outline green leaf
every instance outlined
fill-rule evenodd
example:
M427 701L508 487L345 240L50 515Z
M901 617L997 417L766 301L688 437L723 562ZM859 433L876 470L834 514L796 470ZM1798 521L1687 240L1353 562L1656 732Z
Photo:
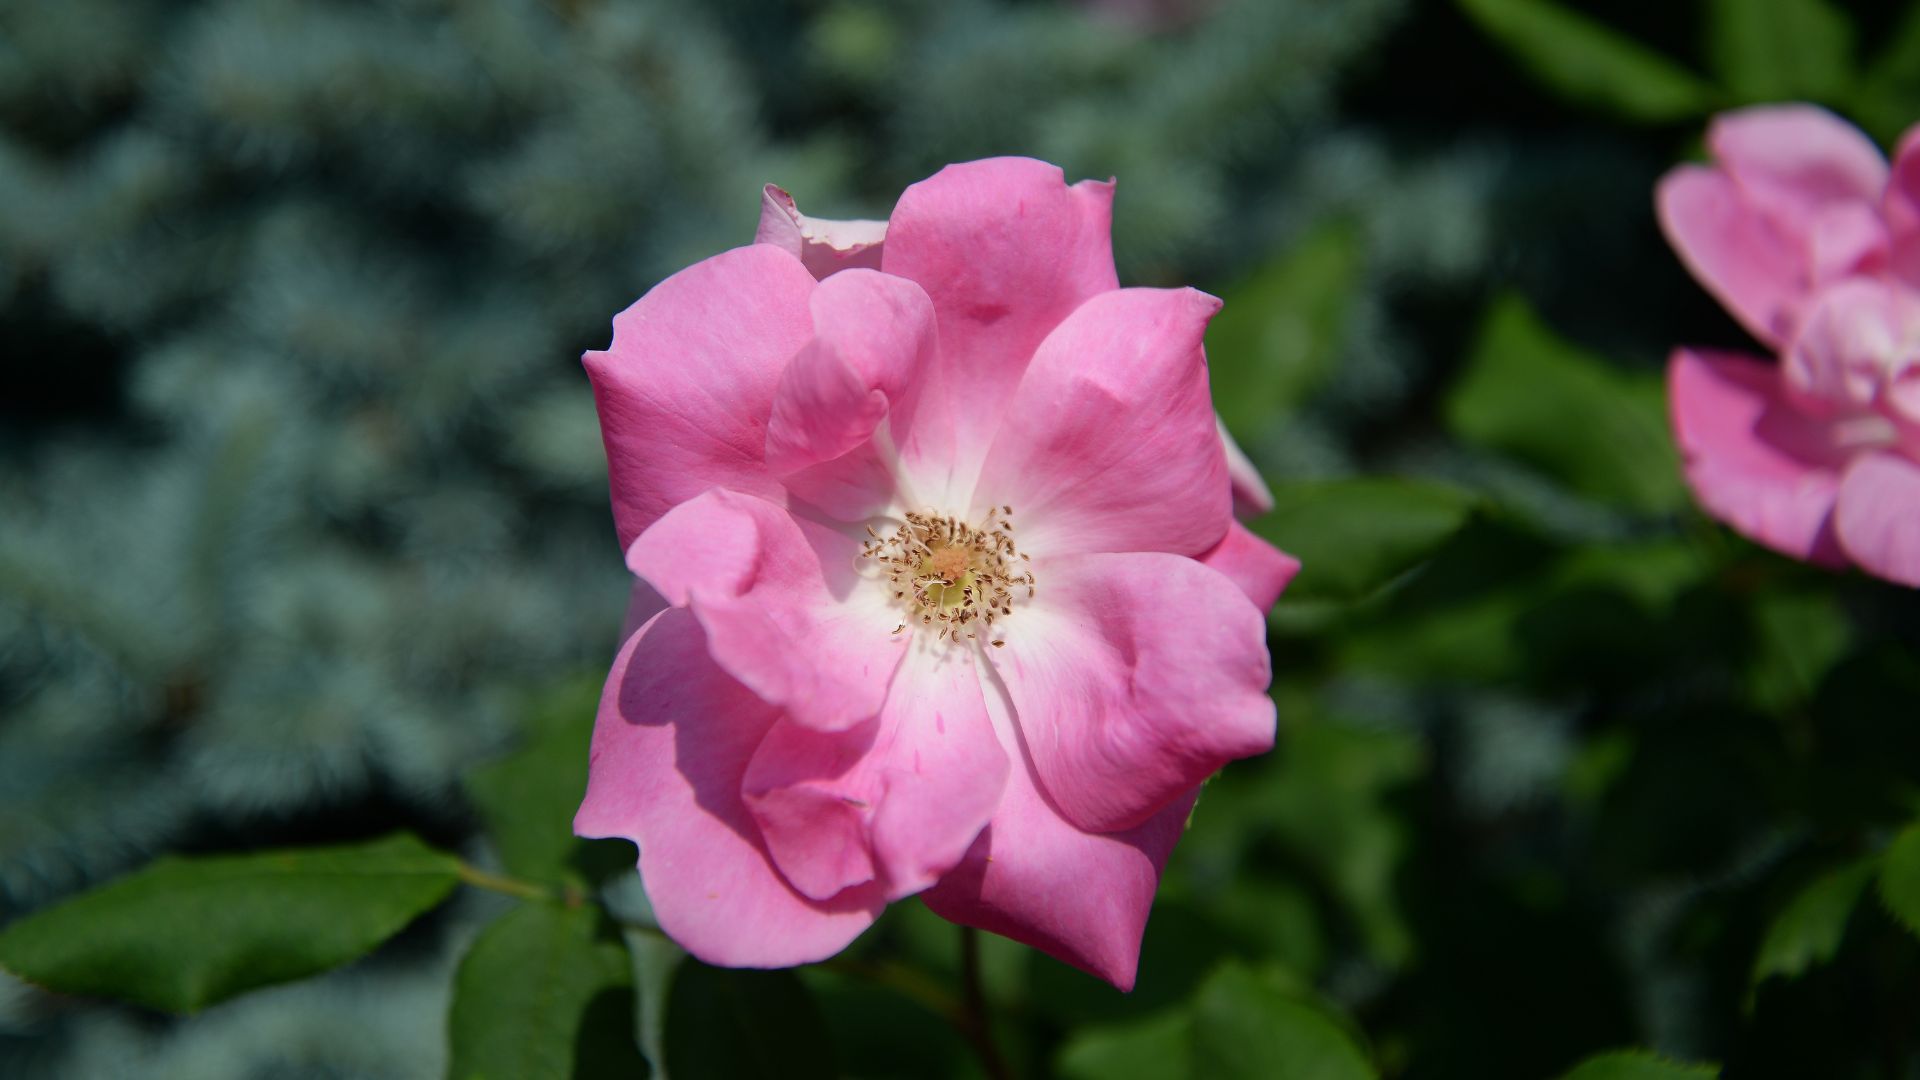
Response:
M1250 436L1296 405L1321 384L1333 368L1362 264L1363 251L1359 230L1347 222L1331 222L1307 234L1296 245L1246 280L1222 292L1224 307L1207 328L1206 347L1215 405L1230 430Z
M1920 821L1904 828L1885 851L1878 879L1879 892L1886 907L1911 931L1920 935Z
M1672 1062L1646 1051L1625 1050L1608 1052L1588 1058L1563 1076L1562 1080L1709 1080L1719 1074L1718 1065L1688 1065Z
M1655 123L1683 120L1704 114L1720 104L1715 88L1676 62L1601 24L1545 0L1459 0L1463 9L1483 30L1510 51L1535 79L1572 101L1630 120Z
M1205 982L1193 1002L1191 1056L1192 1075L1215 1079L1285 1077L1289 1080L1366 1080L1377 1075L1366 1056L1338 1020L1318 1004L1303 999L1237 963L1227 963Z
M116 997L164 1010L188 1013L254 988L319 973L365 954L442 900L458 883L459 861L405 833L363 843L226 856L162 859L138 872L12 923L0 935L0 966L27 980L62 993Z
M554 882L576 878L578 867L589 845L573 836L571 822L585 789L590 742L600 689L598 674L567 681L543 696L531 710L526 744L515 754L470 770L463 780L508 873ZM616 842L621 866L630 868L632 847Z
M1673 614L1682 598L1712 570L1695 545L1675 539L1574 548L1552 543L1507 518L1482 517L1439 552L1422 574L1351 625L1337 648L1340 666L1417 679L1500 681L1569 679L1582 683L1610 672L1645 670L1647 664L1671 660Z
M652 1063L654 1080L667 1080L665 1045L666 1008L673 979L687 955L679 946L661 934L629 929L623 932L631 962L636 1001L634 1023L638 1046L648 1062Z
M1256 533L1302 560L1302 570L1288 590L1287 599L1352 601L1366 597L1420 563L1468 521L1473 498L1459 490L1437 484L1403 479L1376 477L1286 485L1275 491L1275 509L1251 525Z
M1177 1080L1188 1075L1192 1024L1185 1010L1144 1018L1127 1024L1096 1027L1078 1031L1064 1044L1057 1061L1057 1073L1065 1080Z
M1462 376L1445 402L1449 427L1460 439L1521 459L1589 496L1646 512L1666 511L1683 505L1685 498L1678 458L1667 428L1664 390L1657 376L1627 373L1555 336L1519 297L1505 296L1493 304Z
M859 976L828 965L811 965L797 971L823 1013L843 1077L910 1077L914 1080L981 1080L977 1056L967 1040L957 1031L946 1012L875 977L870 969ZM943 976L925 975L938 983L952 979L942 967ZM888 952L901 948L903 943L890 940Z
M1822 100L1837 101L1848 92L1852 78L1853 28L1846 15L1824 0L1711 0L1707 51L1713 70L1741 101Z
M1767 590L1754 595L1752 612L1756 648L1747 681L1757 705L1769 711L1779 711L1810 699L1826 676L1854 645L1854 622L1831 589Z
M1772 921L1756 956L1751 982L1756 984L1773 975L1795 978L1813 966L1831 961L1842 943L1847 924L1861 894L1878 868L1878 858L1867 858L1827 872L1806 885Z
M667 1007L665 1054L668 1072L680 1078L770 1078L831 1078L838 1075L824 1017L803 983L789 970L758 971L714 968L689 959L680 966Z
M640 1075L644 1070L632 1033L631 974L627 952L619 940L596 937L598 914L595 909L534 902L521 904L490 924L463 956L456 978L448 1023L451 1080L567 1080L590 1069L593 1075Z

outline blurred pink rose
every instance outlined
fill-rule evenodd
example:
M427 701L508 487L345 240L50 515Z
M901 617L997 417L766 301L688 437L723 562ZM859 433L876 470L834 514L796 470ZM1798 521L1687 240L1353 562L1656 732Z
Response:
M1299 565L1232 520L1233 473L1243 502L1256 508L1266 494L1243 457L1233 469L1210 400L1201 334L1219 302L1195 290L1118 289L1110 245L1111 183L1066 184L1058 168L1022 158L954 165L905 191L887 223L807 219L782 190L768 188L758 243L717 255L665 280L615 320L612 347L586 356L602 420L618 535L637 577L633 632L612 667L595 731L589 787L575 824L581 835L635 839L645 886L664 930L704 961L735 966L786 966L837 953L892 901L918 893L942 916L1028 942L1125 988L1131 986L1150 901L1202 781L1229 760L1266 751L1275 737L1263 616Z
M1671 413L1691 486L1706 510L1752 539L1794 557L1830 566L1854 565L1891 581L1920 586L1920 148L1920 130L1904 139L1892 169L1865 134L1813 105L1753 107L1717 117L1708 133L1715 166L1682 165L1663 178L1656 197L1662 227L1691 271L1763 344L1780 355L1778 363L1727 353L1679 349L1670 364Z

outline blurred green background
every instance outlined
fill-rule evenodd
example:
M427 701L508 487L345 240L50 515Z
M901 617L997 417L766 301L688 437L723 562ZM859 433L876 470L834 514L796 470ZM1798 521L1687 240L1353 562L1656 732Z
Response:
M960 0L488 0L8 0L0 26L0 925L169 854L358 841L403 828L467 859L636 907L623 846L555 852L585 774L581 739L626 600L582 350L605 345L610 317L668 272L752 237L762 183L779 182L813 215L884 217L901 188L953 160L1020 152L1119 183L1114 242L1125 284L1198 284L1228 300L1208 339L1219 410L1279 496L1258 529L1308 565L1271 621L1281 745L1212 782L1170 867L1129 997L1024 948L988 938L982 963L998 1041L1020 1075L1544 1078L1626 1045L1746 1077L1920 1077L1920 874L1920 598L1893 586L1801 567L1744 544L1690 508L1666 430L1660 368L1674 344L1746 344L1661 242L1650 192L1718 108L1783 98L1825 102L1888 144L1920 113L1920 8L1798 0L1615 4L1504 0L1267 0L1086 4ZM545 910L466 888L369 956L333 974L241 995L189 1018L0 980L0 1074L12 1077L426 1077L486 1060L480 1027L535 1056L496 1075L623 1075L639 1043L677 1075L978 1076L982 1067L920 989L955 988L954 931L909 901L831 967L757 977L660 962L646 934L576 944L599 965L547 1031L517 1030L528 1010L485 1000L553 951L492 952L500 980L456 968L483 926ZM1685 1076L1646 1057L1615 1058L1585 1076Z

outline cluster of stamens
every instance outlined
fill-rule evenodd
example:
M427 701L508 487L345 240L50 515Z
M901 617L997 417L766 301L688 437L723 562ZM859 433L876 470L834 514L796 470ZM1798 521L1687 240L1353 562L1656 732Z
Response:
M862 556L880 563L894 598L908 608L906 619L892 631L897 635L916 623L929 629L939 626L937 639L972 640L986 633L992 646L1004 646L994 629L995 620L1010 615L1017 591L1033 598L1036 588L1029 557L1018 550L1012 538L1011 506L992 508L978 528L957 518L922 512L905 513L904 523L885 535L868 526L869 539L863 543Z

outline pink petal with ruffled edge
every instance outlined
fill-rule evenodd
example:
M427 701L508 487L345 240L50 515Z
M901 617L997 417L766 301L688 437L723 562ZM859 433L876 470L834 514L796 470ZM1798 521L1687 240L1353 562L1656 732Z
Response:
M1233 581L1189 558L1156 553L1126 553L1034 560L1040 592L1005 623L1004 645L988 657L1006 686L1037 774L1050 798L1076 827L1101 832L1133 827L1233 759L1264 752L1274 745L1275 709L1265 691L1271 679L1265 620Z
M1667 173L1658 184L1656 199L1659 221L1668 240L1695 278L1758 339L1769 345L1778 345L1791 331L1796 313L1810 286L1806 254L1799 238L1785 235L1777 225L1756 211L1733 180L1719 171L1685 164Z
M1162 868L1182 832L1198 791L1184 793L1136 829L1104 834L1083 832L1067 822L1042 793L1003 695L990 686L985 699L998 736L1013 764L1000 806L961 864L922 896L929 908L949 921L997 933L1039 949L1128 991L1133 987L1142 937Z
M937 364L937 334L931 302L914 282L868 270L852 270L823 281L811 299L815 338L797 354L780 379L767 432L768 466L784 478L788 490L841 520L854 521L876 514L896 500L896 460L910 479L929 458L951 457L945 431L925 431L914 420L922 380ZM875 444L874 436L885 421L889 439L905 443L897 452Z
M813 962L836 953L874 921L885 903L877 886L855 889L822 904L794 892L768 859L758 829L738 793L750 756L778 716L777 711L721 671L709 658L699 624L685 611L661 612L627 642L614 663L596 720L586 796L574 821L575 833L591 838L624 837L640 845L639 867L649 900L664 931L701 961L728 966L774 967Z
M1870 138L1833 113L1814 106L1759 106L1717 115L1706 136L1721 171L1739 187L1741 204L1796 249L1800 290L1883 266L1887 255L1887 231L1879 212L1888 164ZM1775 320L1767 328L1784 335L1784 325Z
M1791 403L1778 366L1730 354L1701 353L1683 349L1674 353L1669 368L1670 409L1676 437L1685 459L1687 478L1704 509L1756 542L1799 559L1840 567L1847 561L1834 535L1831 518L1846 453L1835 446L1832 427L1802 412Z
M923 290L910 281L869 270L857 270L837 275L817 287L809 302L816 336L787 366L777 388L767 432L768 465L782 475L838 457L868 441L893 404L902 401L917 375L932 366L937 345L933 309Z
M1227 536L1211 550L1198 557L1200 563L1222 574L1239 587L1261 613L1268 612L1300 569L1299 560L1269 544L1236 521L1230 526Z
M1840 483L1834 522L1839 541L1848 556L1864 571L1902 585L1920 587L1920 464L1894 452L1879 452L1860 457L1847 468Z
M888 222L867 220L836 220L808 217L799 211L794 199L784 190L769 183L763 190L763 205L755 243L776 246L791 253L818 279L824 279L842 270L858 268L877 269L880 264Z
M984 464L976 494L976 515L992 504L1011 504L1021 546L1038 557L1082 552L1160 551L1195 556L1218 544L1232 519L1226 457L1211 403L1201 339L1208 320L1221 302L1196 290L1125 289L1099 295L1078 308L1038 349Z
M785 365L813 334L808 299L816 283L796 259L772 246L754 245L722 253L667 278L614 319L614 340L606 351L588 352L583 359L592 381L609 465L611 497L622 550L670 508L715 485L777 498L781 489L764 465L765 429L775 390Z
M791 517L784 509L756 497L715 489L674 508L637 539L628 552L628 565L676 607L690 607L705 629L715 662L770 703L785 707L795 722L830 730L844 730L876 715L909 636L888 634L900 619L884 589L858 579L859 542L831 529Z
M985 712L973 654L915 650L903 661L878 719L850 732L823 733L790 723L777 723L748 768L743 789L776 862L802 894L828 898L848 886L878 880L891 900L925 890L960 860L999 805L1009 766Z
M1117 288L1110 236L1113 184L1082 181L1069 187L1059 167L1027 158L996 158L950 166L905 190L890 218L882 270L920 283L933 302L939 323L941 362L928 408L942 408L956 440L944 481L918 493L933 505L964 505L986 447L1029 360L1043 339L1088 297Z
M1862 131L1823 108L1802 104L1756 106L1719 114L1710 124L1706 141L1717 162L1767 211L1792 228L1801 224L1807 216L1825 204L1850 201L1877 206L1888 178L1888 164L1876 145Z

